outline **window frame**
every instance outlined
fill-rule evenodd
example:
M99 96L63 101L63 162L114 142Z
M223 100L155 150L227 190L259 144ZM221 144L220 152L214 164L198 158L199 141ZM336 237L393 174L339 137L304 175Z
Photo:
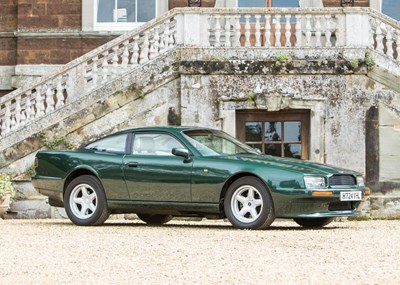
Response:
M93 3L93 29L97 31L126 31L134 29L142 25L147 22L100 22L100 24L97 20L98 8L97 0L94 0ZM155 18L158 17L159 4L159 0L153 0L155 3ZM135 14L136 12L136 17L138 13L138 12L136 8ZM117 0L113 0L115 4ZM138 0L134 0L132 1L136 1Z
M271 112L260 110L236 110L236 130L237 138L244 143L246 143L245 124L247 122L262 122L263 126L262 127L264 133L264 126L265 122L280 122L301 121L301 139L300 143L301 147L301 159L309 159L310 139L310 110L298 110L276 111ZM261 142L263 150L265 151L264 145L271 144L284 145L291 142L285 142L283 138L279 143L274 143L266 141L263 137Z

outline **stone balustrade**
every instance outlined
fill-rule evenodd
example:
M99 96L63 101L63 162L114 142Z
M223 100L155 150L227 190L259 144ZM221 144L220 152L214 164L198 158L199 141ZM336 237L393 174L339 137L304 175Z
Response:
M342 47L371 49L386 56L400 66L400 24L393 20L369 9L358 8L350 9L290 9L286 8L272 9L253 8L245 9L201 9L183 8L174 10L106 44L67 64L56 73L45 77L29 86L15 90L0 99L0 139L8 136L20 128L63 107L127 72L148 62L177 46L185 46L211 48L260 48L268 49L291 48L295 49L314 48L328 49ZM0 141L0 150L5 148Z

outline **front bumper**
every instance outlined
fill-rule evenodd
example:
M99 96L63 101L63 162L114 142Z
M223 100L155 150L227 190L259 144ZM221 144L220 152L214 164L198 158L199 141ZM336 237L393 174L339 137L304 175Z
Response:
M370 190L369 189L363 188L354 188L350 189L322 189L324 190L315 189L311 190L307 189L300 191L296 190L296 195L289 195L280 191L274 198L274 201L276 217L287 218L306 218L339 217L358 216L362 214L360 205L366 198L365 192ZM340 201L340 193L344 191L348 192L351 191L362 191L362 197L361 201ZM313 195L313 192L322 192L325 191L333 192L331 195Z

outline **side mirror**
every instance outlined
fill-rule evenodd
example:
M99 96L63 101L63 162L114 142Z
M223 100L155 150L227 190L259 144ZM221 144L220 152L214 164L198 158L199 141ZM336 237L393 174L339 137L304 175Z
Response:
M173 148L172 150L172 154L176 156L184 157L185 159L189 159L190 155L190 154L189 150L188 150L184 148Z

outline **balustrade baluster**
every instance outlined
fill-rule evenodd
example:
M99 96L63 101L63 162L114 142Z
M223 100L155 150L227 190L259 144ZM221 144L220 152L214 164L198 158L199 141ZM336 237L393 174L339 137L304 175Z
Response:
M210 15L206 14L205 16L204 14L204 18L206 27L206 33L205 46L208 47L210 46L210 39L211 35L210 24L210 19L211 19Z
M231 16L227 15L225 17L225 47L231 47L231 38L230 40L231 35L230 28L231 30L230 21L230 17Z
M159 26L156 26L154 29L153 45L154 51L154 57L158 56L159 54L160 39L159 32Z
M255 28L255 47L261 47L261 30L260 21L261 15L255 15L255 21L256 19Z
M36 111L35 118L41 117L44 113L45 108L42 96L42 86L38 85L35 92L36 93L35 102L35 107Z
M169 36L169 43L168 48L171 49L174 47L175 41L175 31L176 33L175 27L170 27ZM170 23L168 20L168 25L170 25Z
M220 47L221 28L220 21L220 15L215 15L214 20L215 18L215 25L214 30L215 42L214 46L216 47Z
M265 26L265 47L271 47L271 15L266 15L265 18L266 19Z
M388 26L387 25L386 42L386 50L387 48L386 54L391 58L393 58L394 57L393 52L393 41L392 28Z
M321 47L321 19L321 15L316 15L315 18L316 18L315 29L316 30L315 33L316 41L315 45L318 47Z
M11 117L10 130L15 130L16 126L15 113L11 115Z
M375 45L374 38L374 36L376 32L376 21L372 18L370 18L370 29L369 34L370 36L369 40L370 44L370 48L374 49Z
M20 126L21 120L21 110L22 112L21 105L21 95L18 95L15 99L15 111L14 109L15 116L14 114L15 120L15 128L18 128Z
M57 79L56 92L56 99L57 101L55 107L56 109L61 108L64 104L64 98L62 82L62 76L59 76ZM93 70L96 65L96 71L97 69L97 57L95 62L95 60L93 60L92 74L93 72L93 81L94 79L94 74ZM97 78L97 75L96 76Z
M378 51L383 53L384 48L383 43L383 36L381 27L381 23L377 22L376 31L376 38L377 46L376 48Z
M134 37L132 52L132 57L131 55L130 64L133 66L131 67L135 67L138 65L139 55L139 47L138 43L139 41L139 37L138 35ZM160 46L160 54L164 48L164 46L161 47L161 44L163 44L163 41L161 41Z
M121 65L124 70L126 70L127 67L129 62L129 41L127 40L123 42L123 49Z
M154 38L150 39L149 43L150 47L149 52L149 59L152 60L155 56L154 40Z
M54 108L53 101L54 103L53 94L54 96L51 86L51 84L49 83L45 85L46 94L45 92L46 99L45 102L46 102L46 106L45 113L49 113L54 110Z
M312 28L311 23L311 15L306 15L306 46L309 47L311 46L311 39L312 31L311 33Z
M92 88L95 88L97 86L98 80L98 56L95 56L92 60ZM57 94L58 92L58 86L57 88ZM58 101L58 96L57 99ZM58 105L58 102L57 103Z
M290 23L291 15L287 15L289 14L285 15L286 20L285 27L285 47L291 47L291 25Z
M108 54L109 54L108 50L102 53L102 55L103 57L101 66L102 72L102 82L103 84L107 82L108 80Z
M331 39L331 15L329 14L327 15L325 15L325 35L326 41L325 45L326 47L330 47L332 46Z
M241 28L240 19L240 15L236 15L235 17L234 15L234 22L235 20L234 29L235 29L234 36L233 46L236 47L242 46L241 45L240 39L241 35Z
M296 33L295 31L296 38L296 42L295 46L298 47L302 47L302 25L301 27L302 16L300 15L296 15L296 22L295 27Z
M250 17L252 16L248 15L243 16L245 17L245 47L250 47L251 45L250 39L251 33L250 28L251 30L250 23Z
M165 21L164 22L164 31L163 35L164 45L164 51L168 50L169 46L169 35L170 31L169 26L169 21L167 20ZM145 38L146 36L146 31L145 33Z
M30 90L25 93L26 95L25 109L25 113L26 121L28 121L34 118L34 110L33 112L32 107L31 96L32 94L31 90Z
M149 51L149 33L150 32L146 31L144 33L144 38L140 53L140 63L144 63L148 61ZM167 36L165 44L167 48L168 42L168 38Z
M113 50L112 65L112 74L113 78L116 78L119 74L121 70L119 67L119 59L118 54L119 46L115 46L111 49Z
M6 134L10 132L11 128L11 101L9 101L5 103L5 108L4 123L3 121L4 126L2 126L2 133Z
M277 14L279 15L275 15L275 47L281 47L281 25L280 21L281 15Z

